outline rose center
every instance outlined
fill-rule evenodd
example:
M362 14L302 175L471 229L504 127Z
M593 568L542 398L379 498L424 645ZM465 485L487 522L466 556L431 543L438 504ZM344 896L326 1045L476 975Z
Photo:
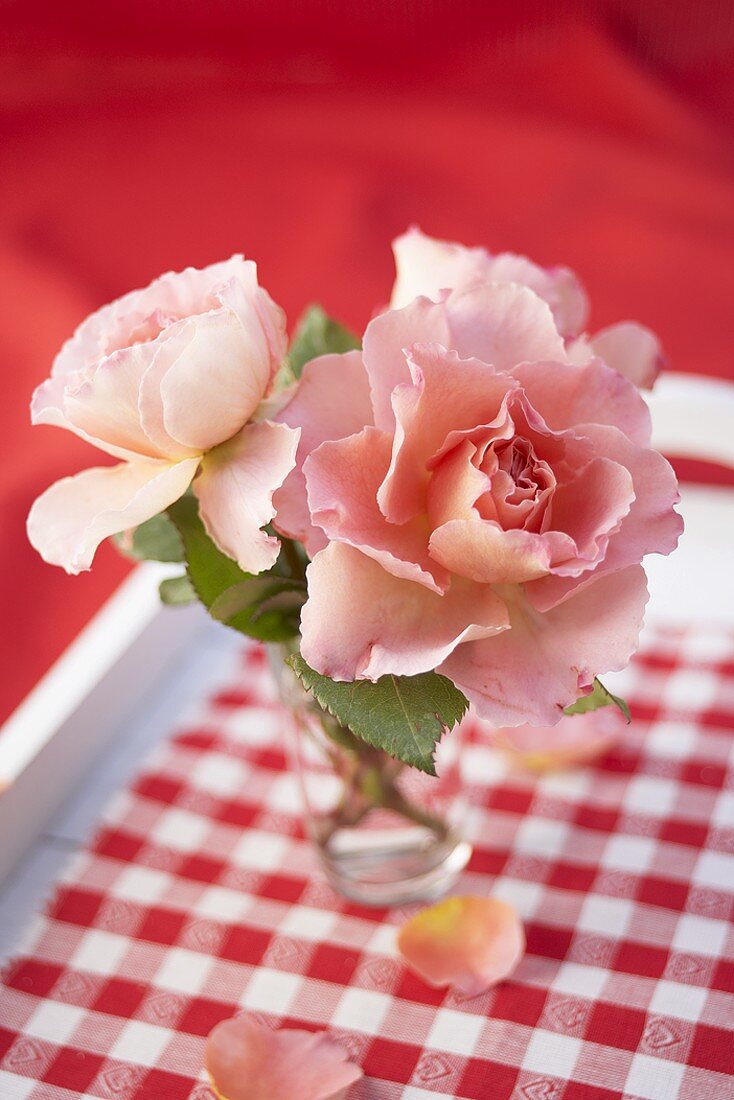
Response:
M476 505L482 517L495 520L505 529L520 528L540 530L548 498L555 484L555 478L549 465L537 456L530 441L520 437L507 441L501 441L489 447L480 464L480 468L490 480L490 487L479 499Z

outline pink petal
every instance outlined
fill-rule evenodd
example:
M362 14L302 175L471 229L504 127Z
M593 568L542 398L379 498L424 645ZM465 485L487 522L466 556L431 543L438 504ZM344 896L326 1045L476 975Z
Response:
M368 382L360 351L338 355L326 355L311 361L305 365L301 379L291 399L274 419L292 427L301 427L301 432L295 468L275 495L276 527L283 535L303 541L311 558L326 545L327 540L322 530L312 525L308 505L303 464L308 455L324 442L337 440L359 432L373 421Z
M400 310L391 310L375 317L366 328L363 341L364 364L369 379L375 426L390 431L395 423L391 400L393 389L402 383L411 383L411 377L404 350L418 341L452 347L448 316L443 302L437 304L426 298L419 298Z
M330 543L308 566L308 600L302 611L302 655L315 670L337 680L376 679L385 674L413 675L431 670L465 639L491 636L506 628L507 614L503 603L488 586L479 587L456 580L443 597L419 584L393 576L365 554L343 543Z
M421 294L436 300L444 289L464 289L477 283L516 283L532 290L550 305L557 327L563 336L573 336L584 328L588 311L588 304L584 290L574 273L564 267L542 268L525 257L509 253L491 254L482 248L469 248L457 243L433 239L414 227L393 242L397 276L390 304L392 309L400 309Z
M615 428L601 425L586 425L583 430L596 452L626 468L631 475L635 498L627 515L623 517L616 532L611 536L604 557L594 570L575 577L550 576L534 582L528 587L528 598L538 610L544 611L554 606L587 584L595 584L598 577L640 562L647 553L669 554L675 547L683 529L683 520L672 508L679 498L675 474L666 459L657 452L637 445Z
M511 371L525 391L531 404L540 413L547 424L556 431L589 423L614 425L640 445L649 445L651 430L650 414L646 404L635 387L619 373L597 359L593 359L581 365L546 362L525 363Z
M495 256L490 264L489 277L490 281L517 283L530 289L548 303L558 330L564 338L574 336L584 328L588 314L588 298L576 274L562 265L544 269L526 257L510 253L502 253Z
M450 433L475 429L478 424L499 426L508 420L503 400L516 383L506 375L496 373L493 368L475 359L461 359L456 352L448 351L439 345L414 344L408 355L411 383L398 386L392 396L396 425L391 464L377 497L382 513L393 523L403 523L425 510L429 459L439 451Z
M574 543L570 559L553 556L553 572L576 574L598 560L605 552L609 541L629 512L635 499L635 491L632 476L626 467L605 457L597 457L581 468L571 480L558 486L552 496L546 518L546 529L550 532L564 532Z
M145 436L141 445L144 450L120 446L94 436L70 421L64 408L64 396L69 383L69 378L59 374L52 376L35 389L31 403L31 422L35 425L41 424L63 428L73 433L104 452L124 461L138 461L142 457L149 457L149 452L154 455L158 450L149 438Z
M231 438L250 418L265 394L271 377L271 360L261 347L262 338L257 331L246 330L231 309L220 309L193 317L172 326L154 342L158 346L154 366L144 378L141 390L141 408L154 417L156 408L160 408L160 421L155 421L156 428L161 429L178 444L201 453Z
M421 518L401 525L389 523L380 511L377 502L377 491L388 470L391 452L391 436L369 426L359 433L341 440L325 443L309 456L304 467L312 521L323 529L329 538L354 546L381 563L383 568L396 576L414 580L438 592L443 591L448 583L447 571L431 560L428 551L428 532Z
M624 667L637 646L647 598L646 578L642 566L638 565L601 577L543 615L534 609L520 587L502 589L510 617L510 629L494 637L470 642L457 648L439 669L469 697L480 717L487 718L494 726L553 725L560 720L564 708L577 700L581 687L589 685L595 675Z
M202 460L201 472L194 484L194 491L199 501L200 516L211 538L222 551L237 562L244 571L255 574L272 567L278 555L280 542L261 530L274 516L273 495L294 466L299 432L285 425L264 421L246 425L233 439L209 452Z
M336 1100L351 1085L363 1076L361 1068L349 1062L346 1050L323 1032L313 1032L297 1029L273 1030L250 1016L242 1015L222 1022L210 1032L205 1049L205 1064L215 1090L220 1100Z
M625 720L616 707L611 706L593 712L562 717L557 725L550 727L523 726L497 730L494 737L495 744L507 751L518 765L532 771L541 772L588 763L606 753L619 738L625 726Z
M525 935L519 916L511 906L499 899L474 896L450 897L422 911L403 925L398 934L398 947L406 962L429 985L439 987L451 985L470 996L476 996L507 978L515 970L525 951Z
M635 322L627 321L615 324L602 330L589 339L589 344L593 353L601 358L611 367L623 375L640 389L651 389L664 363L661 349L658 339L652 331Z
M469 438L464 438L440 462L433 471L427 491L427 510L430 528L434 529L453 519L475 519L480 516L475 505L480 496L490 488L490 478L472 463L477 451L477 445Z
M515 284L490 283L454 292L446 299L445 305L451 329L451 347L457 350L463 358L475 357L495 367L496 371L511 371L518 363L551 360L564 363L566 359L565 344L557 329L549 305L531 290Z
M519 529L504 531L495 521L478 519L452 520L435 529L430 539L431 556L451 572L483 584L509 584L526 582L550 573L553 543L550 537ZM565 539L572 549L574 545Z
M149 462L124 463L116 466L92 468L56 482L35 501L28 516L27 526L29 541L48 563L61 566L72 575L89 569L97 547L106 537L136 526L165 509L185 492L196 472L200 459L196 457L173 464Z
M486 281L489 255L482 247L469 248L457 243L435 239L423 234L417 227L413 227L392 242L396 268L396 278L389 307L394 310L403 308L420 295L436 300L443 290L469 286L478 281Z

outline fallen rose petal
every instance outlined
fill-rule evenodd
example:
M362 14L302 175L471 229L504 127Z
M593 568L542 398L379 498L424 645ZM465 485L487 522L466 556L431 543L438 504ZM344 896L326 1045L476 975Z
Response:
M580 765L591 761L606 753L619 737L625 725L625 719L615 707L608 707L597 711L563 717L557 725L550 727L523 726L489 731L495 744L509 754L514 764L531 771L540 772Z
M428 984L438 987L450 985L471 996L475 996L508 977L515 968L525 951L525 935L519 916L511 906L499 899L474 896L457 896L449 898L421 911L401 928L398 937L398 947L405 960Z
M241 1015L219 1023L208 1036L205 1052L205 1065L215 1091L220 1100L333 1100L344 1096L348 1087L363 1076L362 1069L348 1061L347 1050L323 1032L316 1033L298 1029L273 1030L250 1016Z

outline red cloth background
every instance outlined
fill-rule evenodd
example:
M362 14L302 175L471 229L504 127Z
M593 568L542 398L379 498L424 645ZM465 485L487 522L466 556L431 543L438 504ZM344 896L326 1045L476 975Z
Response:
M89 310L167 269L204 264L241 250L258 260L262 280L293 321L306 302L316 300L358 329L389 291L392 275L389 239L413 221L432 234L526 252L541 262L565 262L580 271L591 293L594 326L632 315L661 333L673 368L733 377L734 319L734 9L728 0L651 0L505 5L393 0L338 5L317 0L114 0L65 3L4 2L0 6L2 22L0 131L0 240L2 420L0 595L3 611L1 713L15 705L126 572L110 547L101 548L93 573L72 579L43 564L26 545L23 524L30 500L52 480L98 460L86 446L57 429L28 427L27 402L58 347Z

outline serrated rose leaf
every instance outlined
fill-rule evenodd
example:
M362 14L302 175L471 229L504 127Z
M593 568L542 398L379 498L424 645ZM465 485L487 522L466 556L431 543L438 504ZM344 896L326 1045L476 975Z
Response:
M249 1016L242 1015L219 1023L208 1036L205 1052L205 1065L215 1091L220 1100L333 1100L344 1096L347 1088L363 1076L361 1068L348 1061L348 1054L342 1046L323 1032L310 1032L298 1029L273 1030Z
M454 896L424 909L403 925L398 934L398 948L407 964L428 984L436 987L451 986L470 996L475 996L508 977L521 959L525 950L525 935L519 916L512 907L500 899L475 896Z
M431 775L435 775L434 752L441 737L462 719L468 706L467 700L447 678L433 672L412 676L385 676L376 681L337 682L314 671L299 654L287 659L303 685L316 699L322 707L359 738L392 756Z

